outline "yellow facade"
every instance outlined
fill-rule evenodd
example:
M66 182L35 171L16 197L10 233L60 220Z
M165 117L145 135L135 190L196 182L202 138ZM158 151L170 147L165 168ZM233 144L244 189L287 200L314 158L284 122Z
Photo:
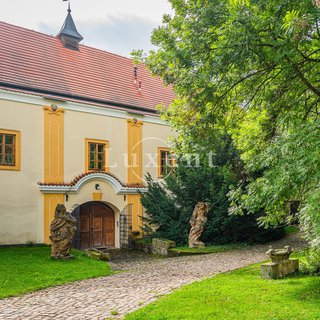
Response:
M142 136L142 128L143 122L136 119L127 119L127 136L128 168L128 184L142 184L142 143L143 145Z
M64 109L58 109L53 111L51 107L44 107L44 183L64 183Z
M44 180L45 183L64 183L64 109L58 109L54 110L50 107L44 107ZM55 208L57 204L64 204L64 196L60 194L44 194L44 242L48 244L50 243L49 237L50 233L50 224L53 219Z
M143 122L136 119L128 119L127 121L128 151L128 185L137 184L142 184L143 178L143 163L142 144L143 146L142 134ZM141 196L138 194L134 195L128 195L127 199L127 203L132 205L132 231L141 231L142 221L140 217L143 216L143 209L140 200Z
M107 167L111 173L124 183L127 181L127 171L123 165L124 160L123 155L127 149L127 126L126 119L105 116L93 113L88 113L71 110L65 110L64 117L65 126L64 127L65 138L64 145L64 154L65 158L64 163L64 169L65 181L68 182L72 180L78 175L86 172L86 139L93 139L105 141L108 141L107 160Z
M2 115L0 126L4 130L20 132L19 154L21 158L19 171L0 170L0 186L2 191L0 195L0 244L24 243L28 241L39 243L49 243L50 225L54 215L55 208L58 203L64 203L68 211L94 200L100 201L111 207L115 214L115 246L120 247L120 214L128 205L132 205L132 230L141 232L143 209L138 191L129 188L145 185L144 177L148 172L157 180L158 168L150 159L155 158L160 147L167 147L166 142L171 132L169 127L150 117L139 116L138 120L133 118L131 113L122 113L118 115L99 114L105 111L87 108L83 110L77 110L77 106L65 102L51 101L41 98L33 100L13 94L10 99L4 99L0 89L0 111ZM87 154L86 145L89 140L106 142L106 174L110 173L110 177L105 179L97 177L87 181ZM73 191L68 186L78 176L84 185ZM43 191L39 182L50 188ZM50 104L58 104L57 108L52 108ZM60 186L66 189L54 191Z
M139 231L141 236L142 232L141 228L142 226L142 221L141 217L143 217L143 207L140 202L141 196L138 194L135 195L128 195L127 198L127 202L128 204L132 204L132 230L135 231Z

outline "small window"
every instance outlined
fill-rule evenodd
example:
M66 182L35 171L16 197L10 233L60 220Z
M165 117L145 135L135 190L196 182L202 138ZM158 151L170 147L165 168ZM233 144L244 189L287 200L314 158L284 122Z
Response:
M108 141L86 139L86 170L90 172L91 171L107 171L107 155Z
M158 157L158 176L160 177L164 177L169 174L174 166L174 159L170 152L168 148L159 148Z
M0 129L0 170L20 170L20 132L16 131L8 130L4 130Z

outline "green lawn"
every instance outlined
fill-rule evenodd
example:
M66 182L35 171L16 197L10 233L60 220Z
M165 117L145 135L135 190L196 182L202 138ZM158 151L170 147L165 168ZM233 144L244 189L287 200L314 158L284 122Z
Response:
M228 273L218 275L210 279L188 285L167 296L163 297L158 301L147 306L127 316L125 320L139 320L143 319L154 320L184 319L201 320L285 320L293 319L314 320L320 320L320 277L301 275L280 280L265 280L260 278L260 265L254 265Z
M249 245L239 243L235 243L237 244L214 245L210 245L203 248L190 248L186 246L183 246L170 249L170 251L171 251L184 254L206 254L222 252L231 250L240 249L245 247Z
M65 261L59 260L52 260L50 257L50 247L46 246L41 247L28 247L0 248L0 298L17 295L52 286L87 278L103 276L111 274L111 270L108 263L91 259L87 257L79 251L72 252L77 258Z

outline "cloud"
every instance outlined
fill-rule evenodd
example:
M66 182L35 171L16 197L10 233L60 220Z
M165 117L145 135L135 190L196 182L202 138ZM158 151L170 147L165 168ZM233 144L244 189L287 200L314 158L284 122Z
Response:
M150 50L152 47L150 40L153 29L157 27L156 23L150 19L132 15L127 15L125 16L106 16L105 18L95 19L91 19L75 21L78 31L85 38L81 43L128 57L133 49L142 49L146 51ZM56 35L62 27L55 24L40 23L37 27L38 30L45 33Z

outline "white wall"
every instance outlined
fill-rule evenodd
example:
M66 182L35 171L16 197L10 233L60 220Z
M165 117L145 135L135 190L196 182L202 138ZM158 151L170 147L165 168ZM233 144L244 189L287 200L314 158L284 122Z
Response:
M44 154L43 125L43 111L42 107L15 102L0 100L0 129L16 130L21 132L21 171L12 171L0 170L0 244L6 244L25 243L26 241L43 242L43 197L38 188L37 182L43 179Z
M146 154L158 155L158 147L169 147L167 143L169 137L173 135L172 129L168 126L149 123L144 123L142 128L143 146L143 178L145 178L146 174L149 172L153 178L158 179L158 170L155 166L150 163L150 157ZM158 164L157 158L156 161Z

